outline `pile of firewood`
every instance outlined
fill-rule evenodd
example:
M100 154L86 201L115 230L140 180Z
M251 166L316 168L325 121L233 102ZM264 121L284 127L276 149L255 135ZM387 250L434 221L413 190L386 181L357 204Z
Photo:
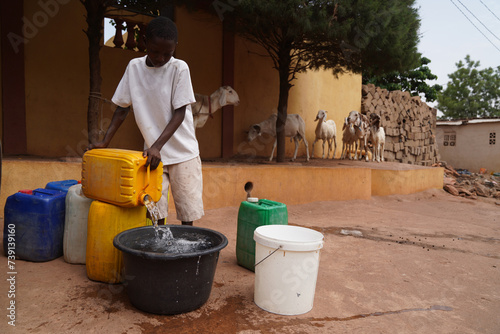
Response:
M466 172L459 172L444 162L440 162L433 165L434 166L444 168L444 183L443 188L452 195L459 196L471 199L477 199L478 196L495 198L500 200L500 177L492 175Z
M362 86L362 99L361 112L369 117L371 113L375 113L381 116L381 126L385 129L386 139L384 156L386 161L391 161L419 165L430 166L440 160L437 144L435 140L437 110L430 107L417 96L413 98L408 92L396 91L389 91L370 84Z

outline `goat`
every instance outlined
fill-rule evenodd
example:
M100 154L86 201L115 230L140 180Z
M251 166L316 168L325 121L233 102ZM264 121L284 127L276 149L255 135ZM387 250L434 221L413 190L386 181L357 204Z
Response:
M295 152L292 160L293 162L296 158L300 139L302 139L306 148L306 160L309 161L309 155L308 144L305 135L305 123L299 114L288 114L285 125L285 136L295 141ZM276 130L276 126L277 114L272 114L269 118L260 123L251 126L248 132L247 139L249 143L262 134L267 134L275 138L273 147L269 161L273 161L272 160L277 143Z
M358 141L359 143L359 159L361 160L363 154L363 150L365 150L365 160L369 162L368 153L368 147L367 143L369 135L369 126L367 116L363 115L357 111L350 111L348 118L348 122L354 126L355 132L354 141L355 145L354 160L358 160Z
M323 160L325 157L324 150L325 146L325 142L328 142L327 160L332 149L332 141L334 142L335 146L333 154L332 159L335 157L337 145L336 140L336 123L332 120L326 120L327 112L323 110L319 110L317 115L314 121L318 121L315 132L316 137L312 145L311 159L314 157L314 148L315 144L319 139L323 140L322 147L323 151L322 156Z
M373 150L372 161L378 161L376 162L384 161L385 134L384 128L380 125L381 117L373 112L370 116L370 139L373 145Z
M355 132L354 125L349 123L347 116L344 120L343 129L342 127L343 132L342 143L343 141L343 146L341 155L340 159L345 159L348 151L349 151L349 160L352 159L351 152L352 154L352 149L354 142Z
M213 117L212 114L221 108L227 105L239 105L239 97L237 93L234 89L229 86L223 86L219 88L209 96L199 94L195 94L196 102L192 104L191 108L193 115L193 120L195 128L200 128L204 126L207 121L209 117Z

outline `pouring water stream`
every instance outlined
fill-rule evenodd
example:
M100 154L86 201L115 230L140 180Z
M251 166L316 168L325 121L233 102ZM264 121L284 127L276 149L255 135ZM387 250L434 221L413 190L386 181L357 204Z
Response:
M174 238L174 237L170 229L167 225L163 228L160 229L158 224L159 216L159 210L157 205L148 194L144 198L144 203L151 217L154 229L155 236L153 239L144 241L143 247L155 252L168 253L185 253L208 248L211 246L211 243L203 239L193 240L189 240L185 238Z

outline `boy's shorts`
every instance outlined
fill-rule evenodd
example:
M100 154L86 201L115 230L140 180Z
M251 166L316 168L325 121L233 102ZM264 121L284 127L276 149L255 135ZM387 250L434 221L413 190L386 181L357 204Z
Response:
M162 195L157 204L159 211L159 220L168 216L168 195L169 187L171 187L171 192L175 205L177 215L177 219L184 222L188 222L200 219L204 215L202 194L203 190L203 184L201 162L200 156L182 163L164 166L163 170Z

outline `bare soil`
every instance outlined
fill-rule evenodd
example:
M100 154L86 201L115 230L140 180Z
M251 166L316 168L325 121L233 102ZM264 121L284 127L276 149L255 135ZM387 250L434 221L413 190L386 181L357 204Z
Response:
M253 302L254 273L238 265L235 252L238 207L210 210L195 225L220 231L229 239L229 245L221 251L210 298L200 309L176 316L164 316L145 313L131 305L123 285L113 285L92 281L87 278L85 265L66 264L62 258L42 263L16 260L15 298L9 298L7 258L3 257L1 265L4 279L0 280L0 308L4 314L0 321L0 333L281 333L500 333L500 208L492 198L467 199L450 195L443 190L429 190L417 194L374 197L370 200L322 202L288 206L289 224L306 227L322 232L325 240L321 255L313 309L304 315L284 316L264 311ZM15 327L8 324L9 303L15 300ZM312 163L329 163L315 158Z

